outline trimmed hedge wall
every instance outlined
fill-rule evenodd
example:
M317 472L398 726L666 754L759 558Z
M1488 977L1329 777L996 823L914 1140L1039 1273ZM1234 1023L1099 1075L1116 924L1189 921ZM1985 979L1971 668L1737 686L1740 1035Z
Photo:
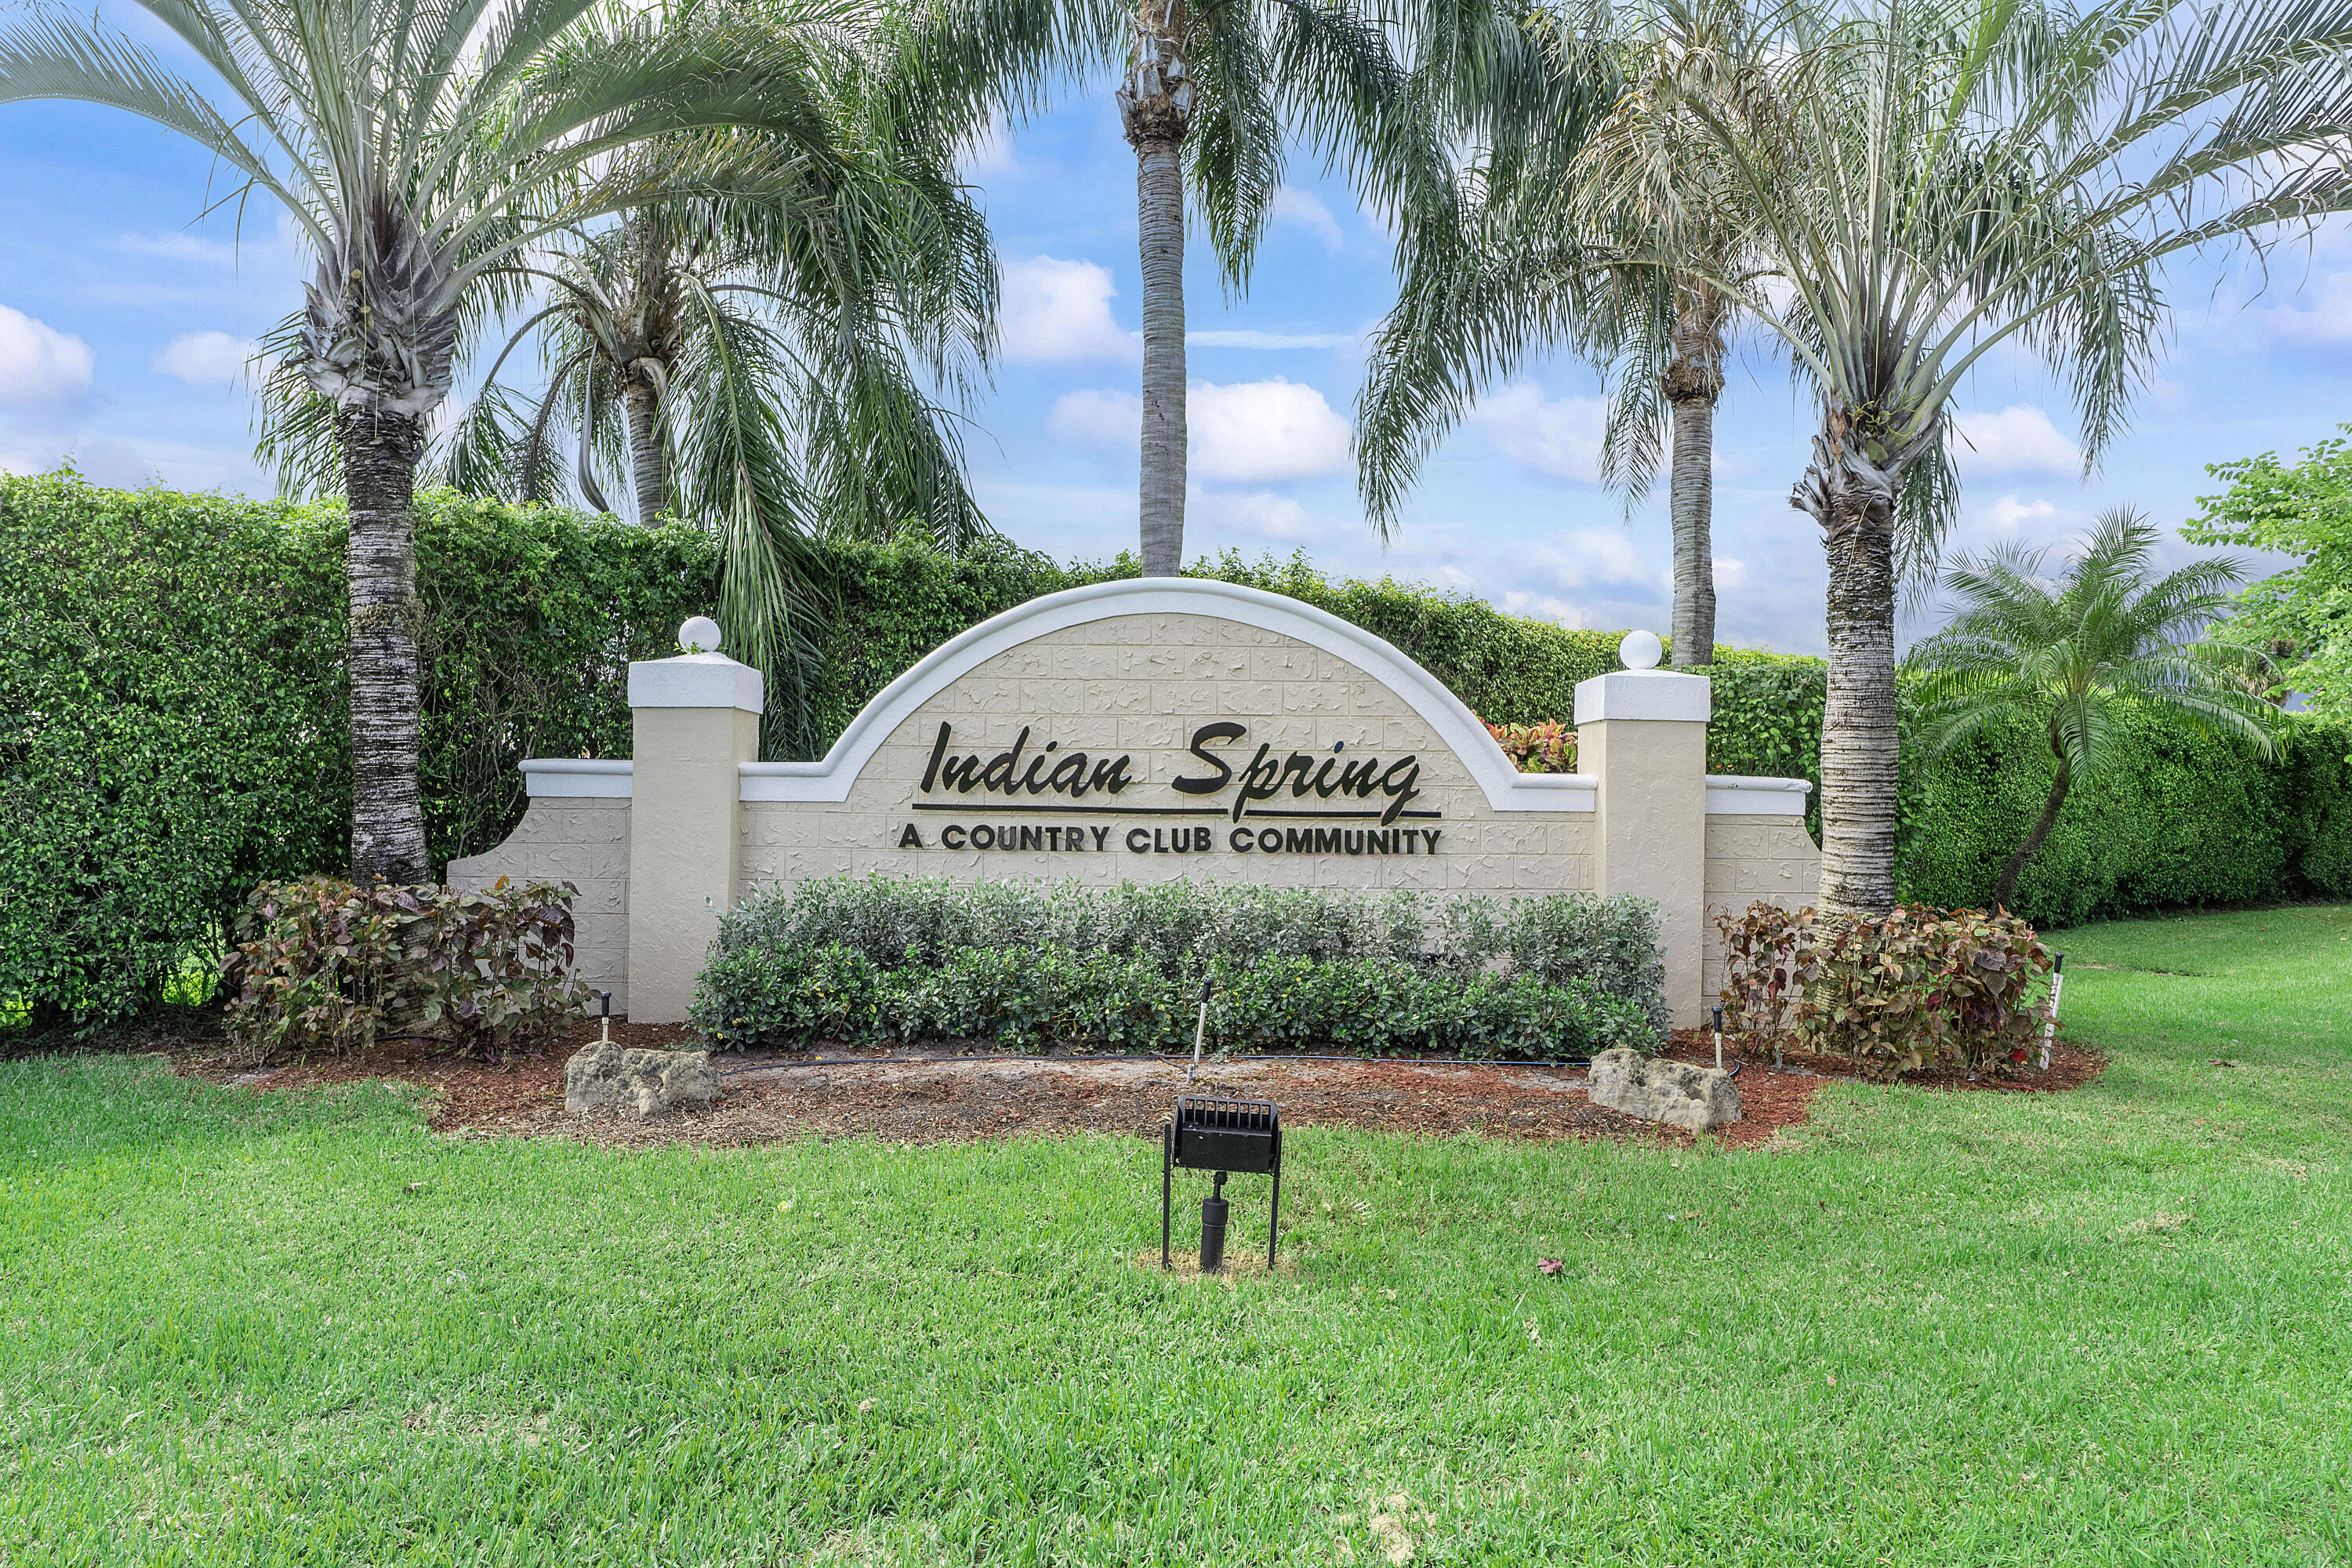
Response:
M136 1009L185 973L254 882L343 868L348 814L341 509L92 487L70 476L0 477L0 1020L26 1012L95 1022ZM650 529L436 492L421 500L418 534L425 682L424 788L435 865L492 847L521 815L521 757L614 754L626 750L625 663L671 652L676 626L715 603L719 559L709 537L686 525ZM2021 889L2020 912L2051 924L2158 906L2352 892L2352 729L2294 722L2283 763L2168 728L2133 730L2124 764L2077 794ZM836 608L809 692L815 735L829 742L872 694L950 636L1037 594L1134 574L1132 558L1067 567L1012 547L954 561L919 546L825 545ZM1432 669L1486 720L1518 723L1571 717L1575 682L1614 667L1615 633L1561 629L1412 584L1328 580L1304 560L1248 562L1233 553L1194 570L1295 596L1379 634ZM1981 901L2046 788L2051 763L2037 736L2017 730L1931 767L1906 767L1903 896L1942 906ZM1715 666L1714 770L1817 778L1822 660L1724 649Z

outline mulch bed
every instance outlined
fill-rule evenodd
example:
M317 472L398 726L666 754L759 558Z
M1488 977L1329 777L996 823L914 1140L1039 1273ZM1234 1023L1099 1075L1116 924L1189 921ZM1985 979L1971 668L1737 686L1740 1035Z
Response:
M259 1092L386 1078L434 1090L431 1125L453 1137L565 1136L609 1147L648 1147L674 1142L738 1146L800 1137L867 1137L912 1144L1084 1132L1154 1136L1185 1082L1183 1064L1144 1058L1084 1057L1025 1059L940 1045L902 1053L935 1058L884 1060L877 1052L847 1065L807 1065L807 1053L758 1052L716 1058L728 1092L717 1105L646 1120L622 1115L568 1116L562 1106L562 1065L572 1051L597 1036L587 1024L555 1048L492 1064L457 1056L435 1041L388 1039L362 1057L312 1060L260 1072L239 1068L215 1046L174 1052L179 1071ZM1688 1145L1694 1135L1594 1106L1585 1095L1583 1070L1511 1066L1459 1067L1393 1058L1340 1062L1206 1062L1195 1090L1276 1100L1287 1126L1347 1125L1388 1131L1537 1140L1611 1138ZM1846 1063L1792 1054L1777 1072L1769 1056L1727 1050L1726 1063L1738 1062L1743 1119L1719 1132L1727 1146L1754 1149L1808 1119L1812 1094L1826 1079L1857 1077ZM2076 1089L2104 1070L2104 1058L2061 1046L2051 1070L2000 1083L1928 1074L1905 1081L1938 1089L2040 1092ZM612 1036L622 1045L666 1047L692 1044L683 1026L614 1024ZM1671 1057L1712 1064L1712 1047L1696 1031L1678 1031Z

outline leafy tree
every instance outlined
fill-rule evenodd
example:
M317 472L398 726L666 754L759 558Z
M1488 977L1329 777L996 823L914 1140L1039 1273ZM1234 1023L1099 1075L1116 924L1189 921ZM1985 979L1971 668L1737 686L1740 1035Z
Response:
M2109 763L2114 710L2130 707L2180 718L2200 728L2244 737L2269 757L2276 754L2268 706L2250 691L2242 674L2262 657L2242 647L2197 637L2226 611L2242 567L2230 558L2203 559L2153 581L2152 559L2161 533L2140 514L2119 508L2103 514L2073 568L2055 582L2042 575L2047 551L2003 545L1980 561L1963 556L1942 577L1957 605L1946 627L1914 649L1928 746L1939 753L1980 732L2001 715L2018 710L2044 721L2056 771L2042 813L2000 871L1994 900L2004 908L2011 901L2021 872L2050 835L2072 787Z
M1679 110L1706 132L1753 221L1754 264L1780 277L1783 292L1751 304L1819 395L1820 420L1810 465L1790 500L1820 526L1828 561L1829 683L1822 737L1822 906L1835 912L1883 913L1894 904L1898 742L1894 632L1898 575L1930 572L1957 497L1948 443L1952 394L1981 357L2008 343L2038 354L2071 386L2088 458L2105 449L2154 359L2166 315L2158 268L2171 255L2311 220L2352 204L2352 170L2341 152L2352 111L2352 6L2342 0L2252 0L2211 9L2176 0L2115 0L2084 8L2040 0L1847 0L1778 13L1724 83L1702 92L1668 83ZM1670 210L1656 260L1688 265L1697 247L1675 241ZM1683 0L1660 0L1669 35L1697 26ZM1643 161L1626 156L1613 176L1629 192L1647 176Z
M0 33L0 102L65 98L121 107L195 141L242 179L289 210L317 264L292 346L300 374L323 401L349 511L350 708L354 773L352 864L362 878L422 882L429 870L418 784L418 690L413 499L429 418L451 389L456 364L480 320L515 298L496 277L541 237L646 199L648 173L625 156L646 142L749 125L799 149L808 138L822 27L788 15L781 26L704 7L650 18L614 0L482 0L453 6L422 0L142 0L141 5L210 68L208 89L181 77L134 39L56 14L39 14Z
M2301 555L2305 563L2255 584L2240 595L2236 626L2243 636L2262 640L2279 665L2273 696L2300 692L2314 711L2352 714L2352 443L2332 437L2311 447L2294 467L2283 465L2274 454L2210 467L2208 472L2230 486L2223 494L2200 499L2204 511L2181 531L2196 543L2241 545Z

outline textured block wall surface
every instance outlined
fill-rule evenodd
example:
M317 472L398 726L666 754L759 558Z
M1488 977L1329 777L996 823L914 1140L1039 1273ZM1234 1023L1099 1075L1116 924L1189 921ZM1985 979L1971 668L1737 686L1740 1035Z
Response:
M841 803L747 802L743 809L741 875L745 888L872 870L968 880L1009 877L1069 878L1097 885L1197 877L1297 885L1398 887L1533 894L1592 886L1590 812L1498 812L1427 721L1388 686L1340 658L1281 633L1204 616L1120 616L1046 633L984 660L894 726ZM1328 814L1386 809L1389 796L1297 795L1290 786L1233 818L1237 786L1193 795L1173 789L1177 778L1212 779L1216 769L1188 751L1196 731L1214 721L1243 725L1246 733L1205 743L1238 773L1266 743L1276 762L1294 752L1345 765L1416 760L1415 796L1391 825ZM1083 752L1087 769L1124 755L1131 783L1117 793L1063 794L920 788L943 722L950 726L949 754L993 758L1023 741L1019 773L1042 755L1045 775ZM1343 834L1331 852L1288 848L1290 832ZM990 841L1032 830L1037 848L972 848L978 827ZM1285 848L1263 850L1266 832L1280 833ZM1146 815L1213 807L1213 816Z
M1711 814L1706 817L1706 873L1707 918L1740 913L1759 900L1794 910L1816 901L1822 859L1801 816ZM1719 996L1725 979L1724 947L1718 934L1710 929L1705 945L1706 960L1702 984L1709 1006Z
M627 911L630 803L629 799L534 797L515 831L498 847L479 856L450 861L446 877L447 885L467 890L489 888L502 876L517 881L538 879L575 884L575 974L594 990L613 992L615 1016L626 1012Z

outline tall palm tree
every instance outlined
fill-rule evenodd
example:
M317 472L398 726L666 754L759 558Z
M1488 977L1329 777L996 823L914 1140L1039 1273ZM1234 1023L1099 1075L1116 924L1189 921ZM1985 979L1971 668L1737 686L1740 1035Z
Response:
M113 105L186 136L289 212L317 262L297 339L300 372L327 405L348 510L353 869L362 878L416 883L430 874L417 780L418 720L412 506L428 419L447 393L470 330L502 300L493 275L546 233L645 198L642 179L598 177L610 159L650 140L748 124L792 142L818 124L811 83L825 19L773 26L711 8L649 18L610 0L138 0L143 9L205 62L213 81L199 88L130 37L54 15L37 16L0 33L0 101L61 98Z
M2047 839L2073 786L2092 777L2109 761L2116 712L2135 710L2179 717L2200 728L2249 740L2267 757L2275 754L2270 708L2246 677L2266 662L2253 650L2199 639L2205 628L2227 614L2242 567L2227 557L2203 559L2157 579L2152 565L2160 531L2128 508L2104 513L2071 571L2054 583L2042 574L2047 551L2004 545L1981 560L1962 557L1942 577L1956 605L1945 628L1913 649L1910 663L1921 672L1930 748L1947 751L2007 715L2020 713L2042 721L2056 768L2042 812L2000 872L1993 901L2008 906L2022 869Z
M1809 468L1790 500L1821 527L1828 564L1829 688L1822 738L1822 907L1834 912L1883 913L1894 904L1897 746L1894 630L1898 574L1927 574L1957 498L1947 440L1952 395L1980 358L2007 342L2041 355L2070 385L2089 460L2113 437L2152 361L2165 316L2158 268L2171 255L2251 236L2258 240L2352 203L2344 141L2352 106L2352 0L2251 0L2210 10L2179 0L2116 0L2083 9L2034 0L1852 0L1831 10L1783 12L1723 90L1679 93L1680 107L1714 143L1752 217L1756 261L1783 280L1780 292L1752 306L1816 390L1821 412ZM1680 0L1662 0L1668 31L1690 25ZM1614 171L1627 186L1644 177L1636 159ZM1668 231L1659 259L1689 255Z
M1541 94L1539 65L1517 10L1491 0L1422 0L1380 14L1349 0L940 0L927 16L925 79L935 89L960 93L968 113L1022 112L1043 99L1055 76L1117 66L1122 132L1136 152L1142 322L1139 541L1145 574L1173 574L1181 568L1188 459L1183 248L1188 195L1203 216L1229 291L1244 288L1295 140L1328 163L1343 163L1368 205L1402 211L1418 184L1441 176L1436 138L1443 127L1507 100L1526 121L1538 117L1530 97L1563 114L1570 108Z
M1647 495L1663 455L1667 459L1673 552L1672 661L1679 667L1712 664L1716 602L1712 563L1712 429L1729 342L1745 295L1717 285L1717 277L1753 281L1746 266L1745 211L1706 142L1658 84L1672 76L1684 90L1706 90L1709 76L1737 57L1748 14L1736 0L1698 0L1692 29L1670 36L1651 26L1613 26L1607 13L1579 6L1538 13L1530 25L1554 77L1606 95L1610 111L1583 123L1572 118L1528 127L1523 150L1481 144L1465 178L1437 189L1434 209L1407 213L1399 298L1377 337L1358 408L1359 484L1374 524L1387 533L1421 463L1487 388L1550 348L1566 345L1602 366L1612 393L1601 456L1602 479L1623 494L1629 512ZM1609 184L1605 208L1589 174L1627 157L1647 161L1649 180ZM1660 265L1660 211L1678 208L1672 237L1696 251L1690 265Z

